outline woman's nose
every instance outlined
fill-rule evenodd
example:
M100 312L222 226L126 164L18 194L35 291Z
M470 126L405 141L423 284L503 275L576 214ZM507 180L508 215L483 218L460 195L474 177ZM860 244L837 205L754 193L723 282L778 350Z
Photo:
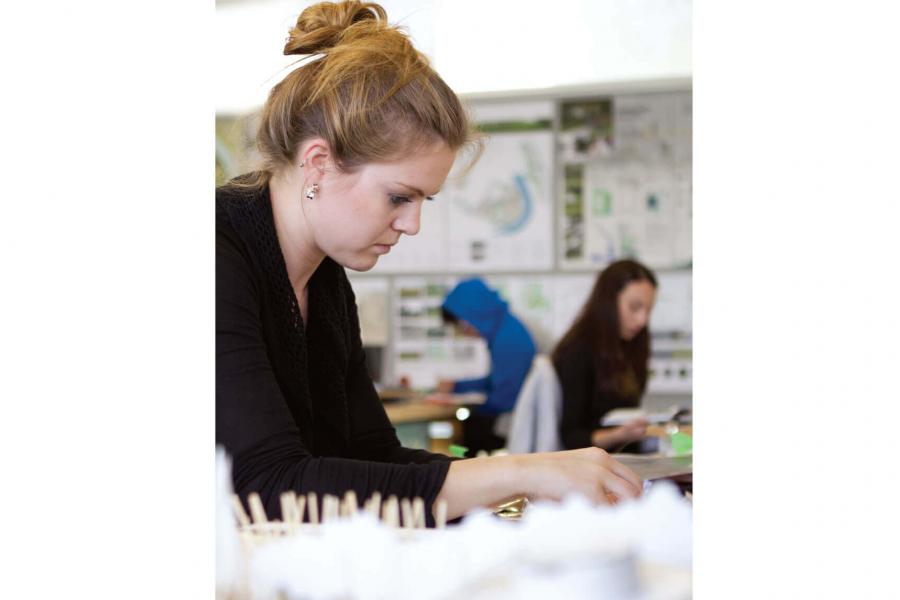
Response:
M647 326L649 321L649 312L642 312L639 316L639 321L641 328L643 328Z
M393 225L394 229L408 235L416 235L420 227L420 217L422 201L415 201L409 203L395 220Z

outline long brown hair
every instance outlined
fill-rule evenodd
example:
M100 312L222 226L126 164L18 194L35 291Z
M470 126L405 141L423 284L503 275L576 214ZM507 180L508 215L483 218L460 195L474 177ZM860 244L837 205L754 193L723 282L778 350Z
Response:
M457 96L430 66L427 58L415 49L407 35L397 27L388 25L386 12L378 3L351 1L337 3L325 2L312 5L303 10L290 32L284 48L284 55L315 55L273 87L262 110L256 142L263 162L257 172L235 184L253 187L265 186L274 171L292 164L301 142L319 136L329 143L336 166L346 172L364 163L384 161L412 154L418 147L443 140L454 152L469 144L479 150L481 142Z
M647 365L650 352L650 335L646 326L630 341L621 340L618 306L618 296L628 283L639 281L648 281L656 288L657 282L653 272L642 264L632 260L621 260L608 265L599 275L588 299L575 321L554 349L552 357L554 362L571 358L571 351L591 351L595 363L597 392L601 394L610 394L622 399L635 400L645 391L647 379Z

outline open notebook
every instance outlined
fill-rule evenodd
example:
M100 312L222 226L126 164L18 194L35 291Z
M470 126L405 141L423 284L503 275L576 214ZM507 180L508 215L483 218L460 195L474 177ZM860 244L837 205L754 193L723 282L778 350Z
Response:
M655 411L650 411L640 408L623 408L615 409L606 414L601 421L601 425L606 426L616 426L637 418L643 417L651 424L664 424L677 419L682 415L691 412L676 405L667 409Z

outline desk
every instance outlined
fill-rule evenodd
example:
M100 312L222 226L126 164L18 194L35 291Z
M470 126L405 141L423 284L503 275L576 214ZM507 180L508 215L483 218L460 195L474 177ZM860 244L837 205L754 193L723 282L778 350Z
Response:
M662 437L669 434L666 431L666 425L648 425L646 432L647 437ZM688 435L692 435L692 425L678 425L678 431Z
M483 403L485 399L485 394L443 394L441 402L426 402L428 395L414 390L381 390L380 396L384 402L384 407L389 419L394 426L402 445L406 447L426 449L438 453L449 454L449 445L461 439L461 426L456 417L457 410L462 406ZM450 438L432 439L429 431L429 424L436 421L449 421L453 428Z
M387 390L378 392L384 403L385 410L390 421L394 425L402 445L412 448L420 448L449 455L449 446L461 438L461 425L455 416L459 407L481 404L486 401L486 394L474 392L459 394L428 394L413 390L401 389ZM432 439L429 433L429 423L436 421L448 421L452 424L453 430L449 438Z
M455 405L433 404L415 400L384 404L385 410L390 421L395 425L408 423L452 420L456 420L456 412L459 407Z
M611 456L634 471L641 479L650 481L658 479L674 479L692 476L692 456L670 457L659 455L613 454Z
M664 479L668 480L675 484L682 493L692 493L693 476L692 471L692 456L670 457L658 455L644 455L612 454L614 458L630 468L643 480L647 482Z

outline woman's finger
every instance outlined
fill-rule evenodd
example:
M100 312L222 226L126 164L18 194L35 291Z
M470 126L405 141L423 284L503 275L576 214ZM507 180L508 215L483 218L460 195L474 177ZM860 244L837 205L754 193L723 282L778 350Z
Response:
M629 498L636 498L641 495L642 485L636 475L631 473L635 480L622 476L614 470L607 468L608 476L603 479L603 485L607 492L613 493L620 497ZM627 468L622 465L623 468Z
M636 490L640 491L643 486L643 481L633 470L611 457L607 455L606 459L600 464L608 470L629 482Z

